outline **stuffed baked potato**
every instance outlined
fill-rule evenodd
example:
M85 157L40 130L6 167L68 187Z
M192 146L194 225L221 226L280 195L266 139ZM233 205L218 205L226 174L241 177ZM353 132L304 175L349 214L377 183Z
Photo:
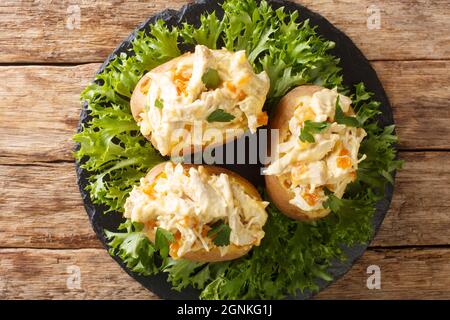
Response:
M232 52L225 49L213 50L201 45L196 45L194 53L188 53L167 62L152 70L143 76L138 83L132 95L130 104L133 116L137 122L142 133L163 156L170 155L177 157L210 146L217 146L239 137L249 130L253 134L259 126L267 125L267 115L262 109L270 86L269 79L266 73L255 74L246 56L245 51Z
M268 204L262 200L258 192L252 184L242 177L224 168L213 166L203 166L180 164L175 164L171 162L164 162L151 169L146 177L142 178L139 186L135 186L125 203L125 217L145 225L144 230L150 240L154 243L156 228L162 228L174 234L175 241L170 245L170 256L176 259L181 258L196 261L221 261L235 259L245 254L255 245L259 245L264 235L263 227L267 219L265 208ZM218 231L225 232L219 235Z
M356 119L351 104L351 99L338 93L336 89L332 90L313 85L303 85L295 88L281 99L269 124L271 130L279 130L278 143L270 146L271 162L265 171L265 178L267 191L274 204L285 214L292 218L300 220L312 220L321 218L329 214L330 210L325 204L331 194L341 199L348 184L355 180L358 163L363 160L365 156L358 158L358 153L361 142L366 135L364 129L357 127Z

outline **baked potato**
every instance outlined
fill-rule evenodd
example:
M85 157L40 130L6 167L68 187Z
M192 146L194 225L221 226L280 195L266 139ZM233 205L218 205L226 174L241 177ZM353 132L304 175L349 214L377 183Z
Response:
M331 193L341 199L348 184L355 180L358 163L366 157L358 158L360 143L366 135L364 129L343 123L354 123L356 119L349 98L337 93L336 89L330 90L316 85L303 85L295 88L281 99L269 124L270 130L278 130L278 143L269 147L271 161L265 170L265 181L268 194L272 201L285 215L298 220L315 220L326 216L330 213L330 209L323 206Z
M263 227L267 219L265 208L269 203L262 201L258 192L252 184L239 175L221 167L180 164L175 164L169 161L160 164L151 169L147 175L140 180L140 185L134 187L125 203L125 217L144 224L144 230L151 241L155 242L155 234L158 226L174 234L175 242L171 243L169 253L172 258L180 258L192 260L209 262L230 260L238 258L246 254L254 245L258 246L264 235ZM226 232L220 236L222 243L217 243L219 235L217 229Z
M259 126L267 125L268 117L262 110L270 84L269 79L266 73L255 74L246 56L244 51L232 52L225 49L211 50L204 46L196 45L194 53L187 53L171 60L155 68L143 76L137 84L133 92L130 103L133 116L140 127L141 132L163 156L169 155L177 157L208 147L218 146L241 136L248 130L253 134Z

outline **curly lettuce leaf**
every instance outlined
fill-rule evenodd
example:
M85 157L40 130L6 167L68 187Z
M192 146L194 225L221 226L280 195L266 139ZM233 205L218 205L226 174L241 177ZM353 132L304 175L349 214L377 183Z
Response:
M200 25L198 28L185 22L181 30L180 29L180 34L183 39L185 44L198 45L204 45L211 49L218 49L218 41L221 34L223 30L224 21L217 18L215 11L210 14L202 15L200 17Z
M109 244L110 248L110 254L119 256L130 270L145 275L151 275L157 273L159 270L155 262L155 254L156 250L155 247L145 235L142 231L143 225L138 223L134 223L128 220L119 226L118 230L120 231L125 230L125 232L118 232L116 233L105 230L105 237L110 240Z

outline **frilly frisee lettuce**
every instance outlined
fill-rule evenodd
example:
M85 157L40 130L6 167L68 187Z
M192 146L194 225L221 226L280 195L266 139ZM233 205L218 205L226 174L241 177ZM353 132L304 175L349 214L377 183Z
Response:
M372 95L361 83L354 88L345 88L342 83L342 75L338 59L328 52L335 44L319 36L308 21L299 21L297 12L288 14L282 8L274 10L265 2L229 0L223 3L224 16L220 20L214 12L200 16L200 25L196 27L185 23L178 27L168 28L161 19L151 26L148 33L142 31L137 34L129 51L116 57L108 65L82 93L82 101L87 104L88 120L73 138L79 144L75 156L81 167L90 173L87 189L93 202L107 207L109 211L123 212L124 201L132 187L156 164L164 160L141 134L130 112L129 100L136 83L147 71L179 55L181 44L188 45L202 44L212 48L224 47L231 51L246 50L249 60L256 72L267 71L271 84L266 108L269 112L279 99L294 86L305 84L315 84L330 88L336 87L343 93L354 92L352 99L359 123L368 133L361 146L360 153L368 156L360 163L356 181L348 186L344 200L330 195L326 205L333 211L328 217L314 222L298 222L285 217L272 204L268 208L269 218L264 228L266 234L261 244L244 257L233 261L217 263L199 263L167 257L167 247L170 241L164 231L160 231L157 244L152 243L142 232L142 225L126 220L116 232L105 231L110 247L110 252L119 256L132 271L145 275L166 272L175 291L190 286L201 289L201 299L279 298L308 289L312 291L318 290L317 279L332 280L327 271L334 259L346 259L341 246L367 242L372 234L372 219L376 202L383 197L385 184L393 181L391 173L400 166L393 146L397 141L393 126L380 128L375 119L379 112L379 103L371 99Z

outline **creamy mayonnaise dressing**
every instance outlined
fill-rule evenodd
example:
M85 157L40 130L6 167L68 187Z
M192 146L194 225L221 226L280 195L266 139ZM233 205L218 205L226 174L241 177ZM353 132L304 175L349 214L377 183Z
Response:
M324 186L338 197L342 197L348 184L355 180L358 163L366 157L357 158L361 142L366 135L365 129L352 127L334 122L336 101L339 95L339 103L343 112L347 115L353 114L351 107L351 99L343 95L337 93L337 89L323 89L310 96L300 97L294 115L289 122L289 133L285 140L280 143L274 152L279 157L265 170L265 174L278 176L290 189L296 196L289 202L305 211L311 211L323 209L323 203L327 198L323 190ZM330 122L330 127L314 135L315 143L302 142L299 137L304 124L308 120L315 122Z
M194 53L179 61L173 69L163 72L150 72L146 108L140 115L141 119L138 123L144 136L151 136L157 149L164 155L168 155L176 145L180 150L185 144L189 144L186 134L192 131L193 126L199 123L203 132L210 128L219 129L223 135L227 129L231 136L234 130L245 131L249 129L253 134L258 127L267 124L267 115L262 110L270 84L269 79L266 73L255 74L246 56L245 51L231 52L225 49L219 50L211 50L204 46L196 45ZM208 90L202 80L203 75L211 68L217 71L221 82L218 87ZM219 108L234 116L233 120L225 122L208 122L207 117ZM206 146L216 142L214 137L205 135L198 141L190 142L190 144Z
M134 221L146 224L146 228L154 229L160 227L171 232L175 235L177 242L171 246L171 256L176 257L181 257L187 252L195 251L203 248L208 251L213 247L213 242L207 235L211 225L220 220L228 224L231 230L229 243L237 246L258 245L264 236L263 227L267 219L266 207L269 203L254 198L247 193L243 187L227 174L213 175L206 173L203 167L184 169L181 164L176 165L168 163L161 174L153 182L149 182L146 178L142 178L139 186L134 187L125 203L125 211L124 216ZM229 246L220 247L222 256L227 253Z

